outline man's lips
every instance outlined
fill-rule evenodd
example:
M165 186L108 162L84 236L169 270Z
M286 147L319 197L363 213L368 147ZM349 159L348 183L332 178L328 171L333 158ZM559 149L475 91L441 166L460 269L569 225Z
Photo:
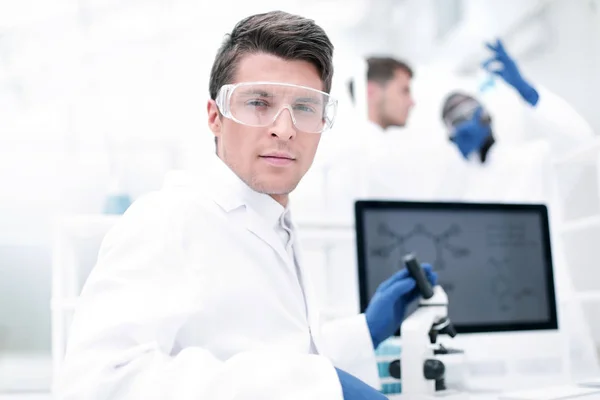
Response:
M284 166L292 164L296 160L291 154L287 153L269 153L259 156L268 163L272 165L279 166Z

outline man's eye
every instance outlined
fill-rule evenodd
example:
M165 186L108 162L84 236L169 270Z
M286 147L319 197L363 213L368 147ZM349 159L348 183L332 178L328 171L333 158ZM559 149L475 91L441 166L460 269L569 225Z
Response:
M300 105L295 105L294 108L296 110L309 113L314 113L315 111L313 108L307 105L306 105L298 104Z
M265 101L261 100L251 100L246 103L246 104L251 106L258 107L267 107L268 105L269 104Z

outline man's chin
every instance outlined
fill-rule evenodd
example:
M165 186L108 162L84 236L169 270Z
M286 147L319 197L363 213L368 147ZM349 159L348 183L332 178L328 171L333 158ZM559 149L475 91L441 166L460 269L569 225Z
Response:
M386 126L389 128L404 128L406 125L406 121L393 121Z
M276 195L280 196L289 194L296 188L297 184L282 184L278 185L274 184L263 184L257 181L252 187L253 190L260 193L271 195Z
M406 127L407 123L407 120L402 120L404 121L399 121L396 125L396 127L401 128L402 128Z
M294 187L279 187L267 188L265 191L261 192L267 194L272 195L278 195L276 196L289 195L295 189L295 185Z

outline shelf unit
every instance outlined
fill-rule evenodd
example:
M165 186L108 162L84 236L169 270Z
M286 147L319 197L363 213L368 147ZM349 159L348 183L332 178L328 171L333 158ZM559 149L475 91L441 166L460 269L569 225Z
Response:
M598 277L600 274L590 274L590 268L594 269L593 258L597 257L593 238L600 238L600 214L596 212L600 207L596 206L600 203L600 192L598 192L588 205L595 207L593 212L585 207L585 216L579 216L572 219L563 219L557 232L573 285L573 291L567 299L562 299L561 303L567 304L571 311L581 316L587 325L587 330L591 336L596 353L600 355L600 324L596 322L599 314L595 310L600 311L600 289ZM593 175L597 183L600 183L600 137L596 137L589 143L554 161L554 167L559 180L563 173L567 175L572 171L594 171ZM574 345L573 351L580 355L593 350L586 345ZM577 193L588 185L582 185L578 191L571 194L577 198ZM578 337L576 332L570 340ZM569 207L567 202L563 207ZM585 178L590 180L590 175Z
M600 137L596 137L591 143L585 145L580 148L576 149L563 157L558 158L554 160L554 165L558 167L575 163L580 164L597 164L597 160L600 153Z
M78 240L95 238L100 242L109 229L119 220L120 216L104 215L75 215L73 216L61 216L56 219L54 226L53 238L52 271L52 295L50 305L51 309L52 341L52 369L54 377L62 365L66 348L66 339L72 315L75 309L80 288L83 283L78 278L81 265L78 256Z
M596 227L600 228L600 215L591 216L582 218L564 223L560 230L562 234L576 233L583 230Z
M595 167L596 173L596 179L600 182L598 178L600 175L600 138L595 138L590 143L575 150L565 156L555 160L554 165L558 172L563 168L569 168L579 166L591 166ZM568 253L570 249L568 243L575 236L590 230L597 229L600 233L600 214L596 214L563 221L559 230L560 238L566 252ZM575 292L574 295L575 300L584 302L600 300L600 287L593 291ZM596 193L596 202L600 202L600 193ZM592 294L597 292L597 296Z

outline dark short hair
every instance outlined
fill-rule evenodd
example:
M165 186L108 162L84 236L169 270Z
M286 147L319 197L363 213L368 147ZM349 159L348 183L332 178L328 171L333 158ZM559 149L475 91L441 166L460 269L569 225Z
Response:
M405 62L391 57L376 57L375 56L367 58L367 81L376 82L383 85L394 78L394 75L397 70L405 71L411 79L414 75L413 69ZM354 84L353 80L348 80L347 85L351 97L354 101Z
M280 11L271 12L253 15L238 22L230 34L226 35L225 39L217 53L211 71L209 85L210 96L214 101L220 88L233 80L240 58L246 54L263 53L274 55L286 60L300 60L310 62L317 68L324 86L323 91L329 93L331 89L333 73L333 46L324 30L310 19Z
M375 81L383 84L394 78L394 73L398 70L402 70L408 74L411 79L414 75L412 68L405 62L391 57L369 57L367 60L368 67L367 78L368 81Z

